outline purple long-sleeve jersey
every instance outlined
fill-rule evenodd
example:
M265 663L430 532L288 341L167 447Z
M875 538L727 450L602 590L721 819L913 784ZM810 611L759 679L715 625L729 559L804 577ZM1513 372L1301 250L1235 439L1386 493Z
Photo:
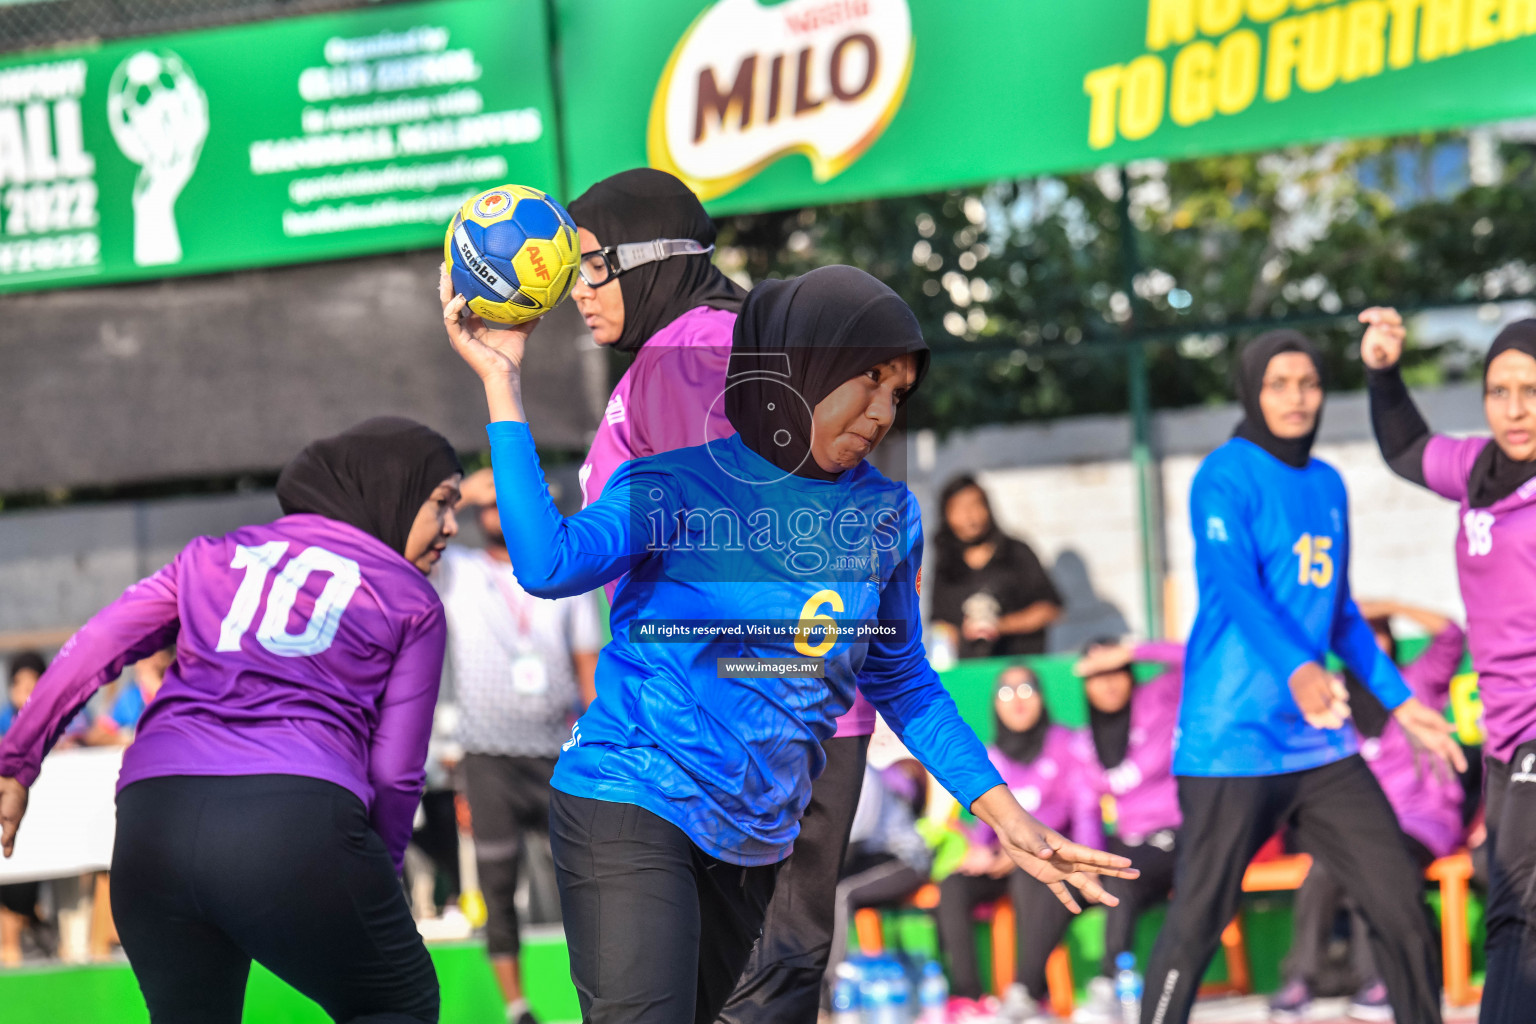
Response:
M1026 765L1011 760L994 747L988 747L989 758L1021 806L1045 825L1080 843L1097 846L1103 842L1098 798L1088 784L1089 766L1081 759L1080 732L1060 725L1050 725L1039 755ZM978 820L968 831L973 844L996 845L996 834L989 826Z
M77 709L127 665L175 640L177 656L125 755L117 789L143 779L176 775L221 776L287 773L332 782L359 796L399 869L424 781L425 756L441 674L446 632L443 606L424 576L398 553L359 529L321 516L301 514L191 542L169 565L126 591L67 641L0 744L0 773L31 786L43 758Z
M1428 488L1460 504L1460 525L1457 537L1457 566L1467 617L1467 634L1483 706L1487 755L1507 761L1517 746L1536 737L1536 480L1529 481L1515 492L1485 508L1472 508L1468 500L1468 479L1475 460L1490 440L1486 438L1457 439L1435 434L1427 444L1421 465Z
M1086 782L1098 796L1114 799L1114 818L1118 835L1132 841L1162 830L1179 827L1182 820L1172 762L1182 688L1183 645L1175 642L1151 642L1137 646L1134 653L1135 661L1161 664L1166 671L1133 688L1129 735L1125 758L1107 771L1099 762L1091 735L1086 729L1077 738L1090 769Z
M1416 764L1414 751L1401 727L1389 716L1380 737L1361 741L1361 752L1385 792L1405 833L1421 842L1436 858L1448 855L1458 847L1463 832L1461 813L1464 789L1452 773ZM1464 633L1453 623L1434 637L1422 654L1401 672L1415 698L1438 712L1444 709L1449 699L1450 683L1461 663L1464 649Z

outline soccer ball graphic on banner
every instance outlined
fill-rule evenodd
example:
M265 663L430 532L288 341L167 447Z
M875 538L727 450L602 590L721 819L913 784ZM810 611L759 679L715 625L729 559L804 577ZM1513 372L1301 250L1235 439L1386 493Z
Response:
M209 130L208 99L184 61L172 51L141 50L122 61L112 75L107 96L108 123L114 139L125 156L141 168L134 185L133 204L135 217L134 260L140 267L178 263L183 255L174 206L195 169Z
M466 297L469 310L493 326L509 327L544 315L565 298L575 283L580 254L576 225L567 211L544 192L527 186L503 185L483 192L464 203L452 220L445 239L445 256L455 292Z

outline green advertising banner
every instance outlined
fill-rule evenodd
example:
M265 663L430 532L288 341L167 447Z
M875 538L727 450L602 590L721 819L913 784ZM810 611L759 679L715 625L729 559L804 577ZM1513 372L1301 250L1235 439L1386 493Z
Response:
M1171 158L1260 149L1347 136L1384 135L1536 114L1536 0L1077 0L1070 4L1022 0L660 0L623 3L558 0L565 156L572 194L618 170L647 163L676 173L701 193L718 214L932 190L998 178L1060 172L1148 157Z
M544 0L441 0L157 37L122 40L94 48L0 61L0 292L134 280L440 245L446 225L463 198L506 180L557 189L556 143ZM522 38L515 60L503 59L509 44Z

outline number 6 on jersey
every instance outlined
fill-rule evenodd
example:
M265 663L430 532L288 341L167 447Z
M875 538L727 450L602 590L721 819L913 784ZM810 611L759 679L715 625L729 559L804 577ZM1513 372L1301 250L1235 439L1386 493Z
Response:
M316 656L329 648L334 641L343 612L361 583L359 563L317 546L310 546L288 561L278 573L267 596L266 611L256 632L256 639L267 652L284 657ZM216 651L239 651L243 636L255 620L267 579L287 552L289 542L275 541L257 546L238 545L230 568L246 572L222 625ZM315 603L306 627L298 634L288 632L288 621L300 589L315 570L331 574Z

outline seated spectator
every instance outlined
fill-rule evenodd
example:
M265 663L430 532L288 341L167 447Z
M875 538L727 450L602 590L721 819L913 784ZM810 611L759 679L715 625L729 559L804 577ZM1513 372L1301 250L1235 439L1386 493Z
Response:
M1422 868L1459 848L1464 834L1463 788L1454 775L1419 764L1411 742L1379 700L1355 679L1346 676L1353 726L1361 736L1361 754L1376 776L1403 829L1403 839ZM1344 893L1339 880L1315 861L1295 898L1292 948L1283 969L1286 981L1271 1003L1271 1021L1292 1022L1305 1019L1335 920L1341 908L1350 911L1352 967L1358 987L1349 1007L1350 1018L1367 1021L1389 1021L1394 1018L1371 948L1371 939L1363 917ZM1464 654L1464 632L1455 622L1432 611L1391 602L1359 602L1361 614L1370 623L1382 650L1396 661L1398 653L1390 619L1397 614L1414 621L1432 637L1429 645L1402 673L1418 701L1440 712L1448 705L1451 679L1458 673Z
M927 801L927 772L917 761L907 758L879 771L867 765L836 895L833 938L826 976L829 990L839 964L845 959L848 943L848 922L858 909L901 903L928 882L933 855L916 825Z
M175 646L169 646L136 663L132 668L132 676L113 702L104 724L119 731L119 742L130 742L140 719L162 685L166 672L175 661Z
M1045 966L1070 921L1071 914L1048 889L1017 869L1000 848L991 829L979 822L970 827L970 844L959 868L940 882L940 903L936 911L940 942L950 961L951 992L958 998L974 1000L982 997L973 927L973 913L978 906L1008 895L1014 904L1018 929L1015 984L1004 997L1004 1017L1016 1024L1041 1019L1040 1005L1046 1000ZM1087 783L1088 766L1081 762L1081 747L1073 730L1051 723L1032 669L1014 664L999 673L994 703L996 732L988 755L1022 806L1048 827L1061 831L1078 842L1097 846L1101 825L1097 798Z
M10 658L6 700L0 703L0 736L4 735L9 728L17 711L27 701L46 667L46 661L40 653L33 651L23 651Z
M51 929L44 922L38 907L40 887L37 881L0 886L0 966L18 966L23 960L23 937L29 932L41 951L51 957L57 950ZM38 680L46 669L46 662L39 652L27 651L16 654L10 659L8 681L5 699L0 701L0 737L8 730L16 714L29 698Z
M940 497L943 522L935 541L936 556L932 619L941 627L958 633L958 657L963 658L1041 654L1046 649L1046 627L1061 617L1062 601L1057 589L1032 549L1024 542L1004 534L995 521L987 495L973 477L963 475L947 484Z
M1183 644L1156 641L1132 647L1109 638L1089 642L1073 671L1082 680L1089 707L1090 726L1086 734L1079 734L1080 759L1089 765L1089 784L1103 811L1105 822L1114 828L1105 848L1129 859L1141 873L1137 879L1109 879L1105 888L1119 898L1119 905L1107 908L1104 952L1099 975L1087 983L1087 998L1073 1014L1075 1024L1108 1024L1121 1020L1121 1010L1114 992L1115 959L1121 952L1132 951L1137 922L1144 911L1168 898L1172 888L1181 815L1172 767L1172 753L1182 686ZM1154 663L1162 669L1156 676L1138 685L1133 674L1136 663Z

